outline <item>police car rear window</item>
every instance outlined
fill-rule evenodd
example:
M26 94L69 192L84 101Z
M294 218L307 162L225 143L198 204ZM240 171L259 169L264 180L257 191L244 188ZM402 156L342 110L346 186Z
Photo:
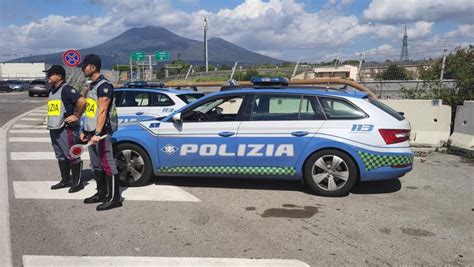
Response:
M318 97L320 101L321 105L328 120L350 120L366 118L368 116L364 112L349 102L342 99L334 98Z
M191 94L184 94L176 95L187 104L191 103L191 102L196 100L204 96L204 94L193 93Z
M400 113L390 107L382 102L374 98L370 97L365 97L364 99L387 113L393 117L400 121L405 119L405 117Z

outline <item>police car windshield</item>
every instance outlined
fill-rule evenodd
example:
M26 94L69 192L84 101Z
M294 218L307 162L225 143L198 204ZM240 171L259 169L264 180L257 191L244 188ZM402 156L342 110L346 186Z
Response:
M187 104L188 104L204 96L204 94L194 93L190 94L184 94L176 95Z
M192 111L198 112L205 113L206 113L215 107L218 106L223 103L226 99L219 99L215 101L211 101L200 106L199 106Z

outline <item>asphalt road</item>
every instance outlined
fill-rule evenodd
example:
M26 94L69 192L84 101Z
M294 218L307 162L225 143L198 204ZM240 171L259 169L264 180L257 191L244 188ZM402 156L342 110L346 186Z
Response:
M50 144L33 138L48 138L47 132L28 133L22 129L41 129L43 116L38 111L16 122L8 133L8 173L11 243L14 266L38 266L43 262L53 264L67 255L70 265L73 260L97 264L102 260L109 260L118 264L131 259L138 265L136 260L143 259L171 262L182 264L188 260L204 259L202 266L210 265L210 259L227 259L226 265L238 264L239 259L261 259L247 266L255 266L269 260L291 260L286 262L267 262L267 266L338 265L474 265L473 217L474 213L473 178L474 164L453 155L433 153L426 156L426 162L415 157L414 170L398 180L364 183L359 184L349 196L340 198L328 198L312 195L301 183L284 181L205 178L158 178L148 187L124 189L124 207L104 212L95 212L95 205L84 205L80 196L86 192L62 195L76 199L61 199L61 193L50 191L43 182L57 180L58 172L56 161L48 158L47 152L52 152ZM27 107L17 104L32 100L25 95L9 96L0 94L1 123L45 103L29 103ZM38 160L27 160L32 152L40 152ZM86 169L84 176L90 180L92 173ZM93 189L94 185L91 181L86 190Z

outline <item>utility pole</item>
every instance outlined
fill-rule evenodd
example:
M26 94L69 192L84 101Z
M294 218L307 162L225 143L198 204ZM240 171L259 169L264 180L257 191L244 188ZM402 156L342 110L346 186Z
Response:
M204 27L203 25L204 33L204 55L205 67L205 71L208 72L208 44L207 35L208 27L207 16L205 16L204 19Z
M193 65L190 65L186 75L185 78L185 80L187 80L189 75L191 72Z
M362 80L360 75L361 71L361 69L363 61L363 55L364 54L360 53L360 57L358 69L357 77L359 80L359 82Z
M153 76L153 72L152 61L152 56L154 55L148 55L149 61L149 75L148 79L151 80L152 80Z
M233 77L235 73L236 67L237 69L238 62L235 62L234 67L233 66L231 74L230 79L233 79Z
M132 58L130 55L130 81L133 81L133 71L132 62Z
M291 76L290 79L291 80L293 79L296 74L297 71L299 66L299 61L297 61Z
M440 81L443 82L444 76L445 64L446 58L446 54L447 50L446 45L443 50L443 54L442 63L440 77Z

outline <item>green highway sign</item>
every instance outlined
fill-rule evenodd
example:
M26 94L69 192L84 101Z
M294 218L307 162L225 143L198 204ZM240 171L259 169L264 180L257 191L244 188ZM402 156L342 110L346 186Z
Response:
M137 61L144 61L145 59L145 52L141 51L135 51L131 53L131 56L132 60Z
M155 60L158 61L164 61L169 60L169 53L166 51L156 51L155 54Z

